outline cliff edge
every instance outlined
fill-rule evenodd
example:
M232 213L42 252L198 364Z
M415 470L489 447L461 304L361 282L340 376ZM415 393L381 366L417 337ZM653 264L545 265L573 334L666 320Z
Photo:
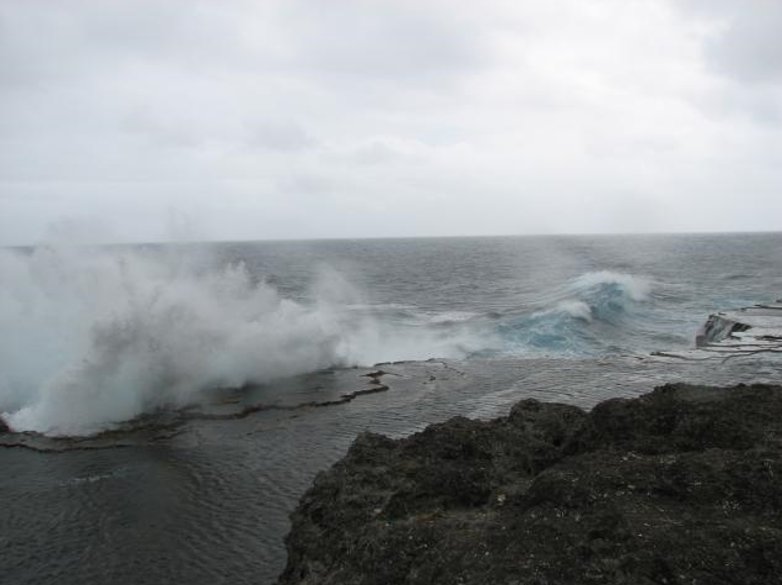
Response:
M607 400L588 413L571 406L527 400L517 403L508 416L487 422L457 417L399 441L372 434L359 435L345 457L317 478L292 516L292 530L287 538L288 562L279 584L387 585L392 584L630 584L764 584L782 581L782 387L761 385L714 388L680 384L663 386L640 398Z

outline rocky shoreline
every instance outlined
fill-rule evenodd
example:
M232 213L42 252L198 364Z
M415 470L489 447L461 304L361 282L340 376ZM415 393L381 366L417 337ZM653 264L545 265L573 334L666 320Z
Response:
M761 304L728 311L721 311L710 315L696 335L696 347L706 347L718 344L740 346L744 345L755 346L767 342L779 344L782 340L782 298L774 302Z
M318 476L292 516L292 529L287 539L288 563L279 584L529 584L754 584L779 583L782 572L782 386L742 385L726 388L670 384L635 399L614 399L603 402L588 413L573 406L525 399L515 405L508 416L485 422L458 417L398 441L370 433L360 435L342 460Z

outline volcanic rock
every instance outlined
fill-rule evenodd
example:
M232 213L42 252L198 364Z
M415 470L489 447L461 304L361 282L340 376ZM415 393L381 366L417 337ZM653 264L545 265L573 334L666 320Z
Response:
M508 416L488 422L456 418L399 441L368 433L360 435L342 460L318 476L292 516L292 528L287 540L288 564L278 583L284 585L488 584L544 585L605 584L641 585L654 584L766 584L782 582L782 387L762 385L715 388L679 384L663 386L637 399L615 399L599 404L589 414L571 406L526 400L516 404Z

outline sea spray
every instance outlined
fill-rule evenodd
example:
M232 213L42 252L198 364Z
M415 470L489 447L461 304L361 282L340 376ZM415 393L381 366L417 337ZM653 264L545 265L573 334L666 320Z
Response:
M92 434L149 411L198 403L210 389L266 382L321 369L393 361L504 355L594 355L608 351L645 326L641 309L653 296L651 280L614 272L589 272L553 288L536 303L499 313L459 311L447 305L435 312L409 305L375 303L370 293L353 286L343 273L324 265L312 270L309 291L296 287L294 301L240 262L227 263L210 254L210 246L177 245L158 247L93 248L58 246L22 251L0 251L0 414L13 429L56 435Z
M277 290L239 264L217 265L210 259L181 250L96 249L43 247L26 252L0 250L0 412L12 429L56 435L91 434L154 409L186 405L199 400L204 390L264 382L332 366L365 365L395 359L424 359L435 356L458 357L470 351L470 337L408 330L381 323L368 311L350 311L349 306L367 302L359 292L334 270L323 270L315 277L309 302L297 302L281 297Z
M652 291L653 283L647 278L629 274L610 271L592 271L584 274L573 280L570 286L571 290L577 293L605 293L612 290L617 294L635 302L640 302L648 299Z
M6 378L0 396L6 419L12 428L55 434L84 434L161 406L186 404L206 387L263 381L339 362L333 340L338 334L331 318L280 297L263 282L254 283L241 264L208 272L149 253L41 248L29 255L4 253L0 259L3 286L2 309L3 344L0 359Z

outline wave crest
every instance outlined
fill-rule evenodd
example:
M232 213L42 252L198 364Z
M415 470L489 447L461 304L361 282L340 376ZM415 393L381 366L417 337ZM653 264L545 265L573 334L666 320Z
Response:
M620 328L625 322L627 313L633 311L638 304L648 301L652 294L652 282L642 277L606 271L584 273L550 296L547 301L553 306L507 320L498 328L506 344L506 352L517 353L582 355L595 353L614 342Z
M643 277L628 274L609 271L595 271L583 274L574 280L571 285L571 289L577 293L588 293L592 291L598 291L615 290L628 299L637 302L648 301L652 292L652 281Z

